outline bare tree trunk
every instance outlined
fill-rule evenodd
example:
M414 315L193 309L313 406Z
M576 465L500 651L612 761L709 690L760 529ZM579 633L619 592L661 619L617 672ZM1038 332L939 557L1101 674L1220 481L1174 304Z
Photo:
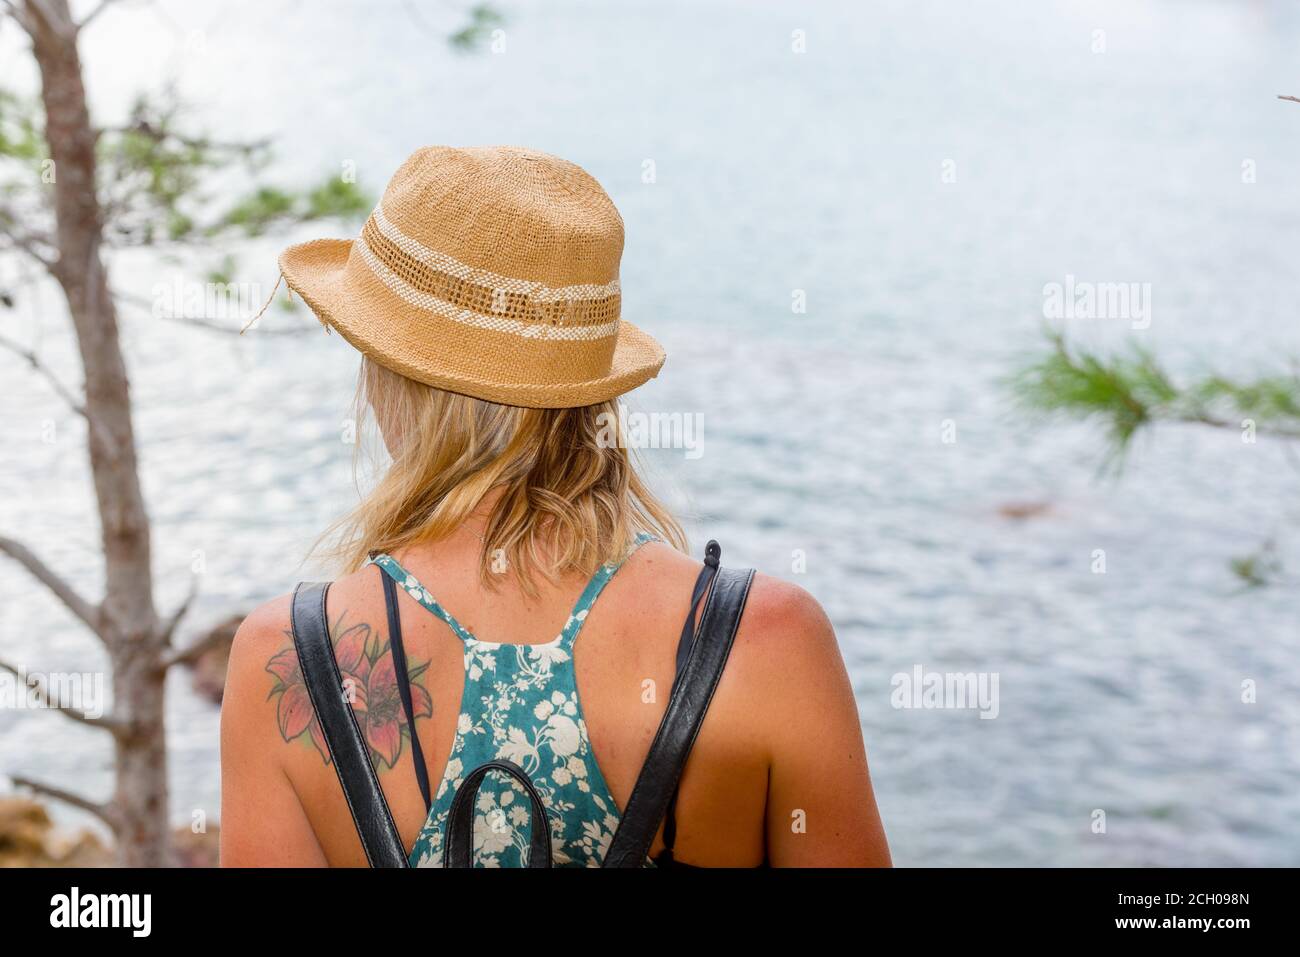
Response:
M96 189L96 135L88 114L75 27L66 0L25 0L24 10L41 76L47 140L54 165L57 260L51 268L67 299L84 369L89 458L100 519L105 571L105 590L97 627L112 661L116 791L107 811L117 839L119 864L132 866L158 866L170 863L164 711L164 685L168 630L160 624L153 598L149 523L139 482L127 373L120 345L116 310L102 259L102 216Z

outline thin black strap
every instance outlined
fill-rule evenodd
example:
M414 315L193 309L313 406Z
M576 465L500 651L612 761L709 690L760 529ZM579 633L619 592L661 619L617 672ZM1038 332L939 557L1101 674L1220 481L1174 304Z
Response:
M717 540L710 540L706 546L704 564L698 576L693 590L690 608L684 624L677 651L674 688L679 681L693 643L696 630L696 615L699 605L719 566L721 550ZM661 856L668 860L672 859L676 833L675 809L680 788L675 788L666 810L663 827L664 849Z
M721 550L719 544L714 540L710 540L706 547L704 563L693 589L690 610L684 623L676 655L675 675L680 675L688 656L694 638L696 615L699 605L719 566Z
M371 867L407 867L407 856L370 760L369 752L344 691L327 626L326 609L327 583L302 583L295 588L291 608L291 627L300 669L366 857Z
M383 582L391 648L399 696L406 715L417 782L426 806L426 814L430 812L432 805L430 784L426 765L416 726L407 662L403 644L395 582L380 568L380 576Z
M553 865L549 826L543 801L526 772L516 764L502 758L481 764L467 776L453 798L448 814L443 864L449 868L472 868L474 811L477 794L487 773L494 771L505 773L516 779L523 787L530 804L530 849L528 867L533 868L549 868Z
M724 668L736 634L754 574L752 569L736 570L719 568L715 573L712 588L705 603L700 625L681 675L675 684L661 723L604 860L604 867L642 867L650 846L669 805Z

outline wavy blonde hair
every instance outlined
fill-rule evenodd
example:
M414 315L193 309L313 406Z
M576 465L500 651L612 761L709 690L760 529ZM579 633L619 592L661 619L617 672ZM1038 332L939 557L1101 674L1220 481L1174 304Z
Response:
M392 552L453 534L493 490L502 492L491 509L483 537L480 572L485 585L492 587L504 577L493 572L502 557L527 593L536 595L535 576L552 580L565 573L593 574L600 564L623 556L638 533L647 532L684 551L687 543L681 526L644 483L627 448L604 440L618 411L616 400L576 409L534 409L506 406L438 389L407 378L363 356L356 398L356 420L360 425L373 415L392 458L392 464L354 510L331 528L322 541L333 540L330 550L351 572L361 568L373 552Z

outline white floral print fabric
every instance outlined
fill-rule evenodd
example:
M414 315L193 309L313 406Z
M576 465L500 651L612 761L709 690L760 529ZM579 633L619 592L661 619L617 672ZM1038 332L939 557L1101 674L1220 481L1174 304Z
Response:
M594 757L577 690L573 659L573 645L591 606L622 562L602 565L584 590L559 636L544 644L513 644L479 641L439 605L427 589L388 554L371 559L416 601L447 623L464 644L465 680L454 743L428 818L411 851L409 862L414 867L442 866L446 821L453 797L465 778L477 767L496 758L511 761L526 771L547 809L554 865L600 867L621 817ZM522 785L507 774L489 773L479 790L475 812L473 859L477 867L528 866L530 832L529 802ZM641 534L632 549L651 538Z

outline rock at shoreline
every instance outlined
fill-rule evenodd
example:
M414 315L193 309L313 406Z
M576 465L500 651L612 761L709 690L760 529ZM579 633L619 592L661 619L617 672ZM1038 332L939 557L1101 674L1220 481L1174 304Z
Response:
M1044 516L1051 513L1053 509L1052 503L1045 501L1018 501L1006 503L998 507L997 512L1001 517L1021 521Z
M107 866L112 863L112 852L97 835L90 831L82 831L70 836L56 834L47 811L41 803L25 797L8 796L0 798L0 867L90 867Z
M38 801L17 795L0 796L0 867L113 867L115 862L113 848L92 831L85 830L69 833L57 831L44 805ZM202 833L195 833L188 827L181 827L172 832L172 852L176 867L218 867L219 827L213 827Z
M172 845L172 854L176 866L190 868L214 868L219 866L219 827L211 827L202 833L196 833L187 827L180 827L173 832Z

